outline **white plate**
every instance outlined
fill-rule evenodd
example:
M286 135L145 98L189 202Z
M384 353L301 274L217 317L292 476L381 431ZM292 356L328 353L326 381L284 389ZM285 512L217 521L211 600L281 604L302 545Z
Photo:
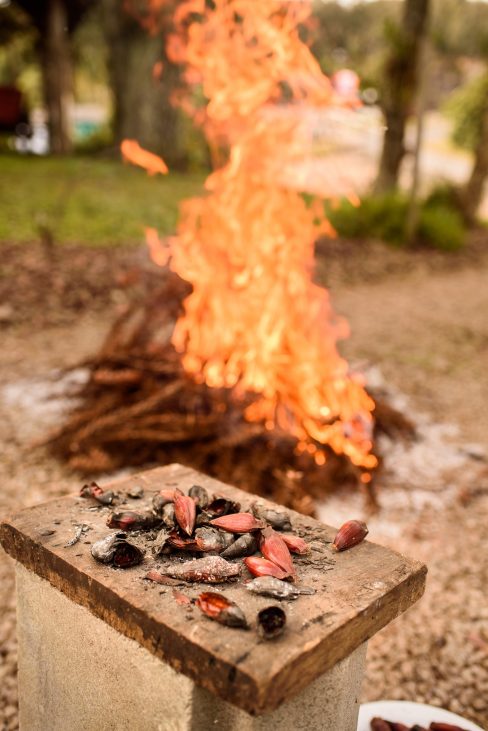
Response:
M481 727L465 719L458 715L443 709L424 704L406 701L379 701L360 705L357 731L371 731L370 722L374 717L380 717L386 720L399 722L409 726L417 724L428 729L431 722L442 722L457 725L466 731L484 731Z

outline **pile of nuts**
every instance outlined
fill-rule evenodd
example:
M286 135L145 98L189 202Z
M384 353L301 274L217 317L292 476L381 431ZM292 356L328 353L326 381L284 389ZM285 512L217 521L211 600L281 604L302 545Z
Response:
M293 600L304 594L315 594L314 588L300 586L292 554L303 555L310 552L309 544L302 538L290 532L292 527L288 514L253 503L249 511L241 511L240 505L224 497L212 496L200 485L193 485L186 495L179 489L162 489L152 498L152 511L114 510L109 516L107 526L116 530L92 545L91 553L95 560L117 568L127 568L140 564L144 558L145 552L129 540L127 535L132 531L157 531L151 549L154 557L199 555L189 560L172 562L160 571L149 571L144 578L162 584L170 584L175 581L221 584L239 577L244 566L255 579L246 582L245 586L250 592L282 600ZM194 603L209 618L227 626L248 629L249 624L239 605L219 593L208 591L200 594ZM257 618L258 632L263 639L273 639L282 633L286 624L286 614L280 606L273 606L262 609ZM336 535L333 546L336 551L343 551L361 542L368 533L366 525L360 521L352 520L344 524ZM115 505L118 495L112 491L106 492L94 482L81 488L81 496L91 498L103 505ZM142 497L142 489L136 487L128 496L135 498Z

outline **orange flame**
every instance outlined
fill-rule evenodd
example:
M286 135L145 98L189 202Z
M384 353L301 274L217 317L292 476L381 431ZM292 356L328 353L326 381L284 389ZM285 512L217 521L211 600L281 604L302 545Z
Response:
M170 250L168 244L164 242L162 242L156 229L151 227L145 227L145 233L146 243L148 247L151 258L155 264L162 267L167 265L170 255Z
M263 421L266 427L286 430L297 438L297 449L312 454L319 465L327 458L320 444L347 455L355 465L368 469L376 467L377 460L371 453L374 402L365 391L362 379L350 373L346 361L337 353L337 340L348 336L348 324L333 313L327 291L313 284L314 242L321 233L333 233L320 200L307 203L301 194L279 182L283 164L300 155L301 144L293 114L270 121L267 112L278 104L328 105L343 102L301 38L299 27L310 19L310 3L279 0L213 0L211 5L203 0L187 0L179 4L174 20L176 30L167 47L168 57L185 66L187 83L199 83L207 102L204 114L192 104L193 95L180 96L180 103L203 123L216 160L229 148L228 158L206 181L207 195L183 203L177 236L172 245L171 268L194 287L184 303L184 313L176 324L172 340L187 371L210 387L233 387L236 396L251 392L257 397L246 411L247 419Z
M142 148L137 141L126 139L121 144L121 152L124 160L147 170L149 175L154 175L158 173L163 174L168 173L168 168L164 161L158 156Z

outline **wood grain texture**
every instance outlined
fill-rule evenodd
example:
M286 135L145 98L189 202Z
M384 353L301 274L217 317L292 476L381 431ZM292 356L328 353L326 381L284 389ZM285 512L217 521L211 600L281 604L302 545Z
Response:
M287 615L287 629L283 636L272 642L260 641L255 630L255 617L259 610L278 601L252 595L242 585L248 575L245 569L239 582L222 585L219 589L242 608L252 627L251 632L224 627L204 617L196 607L179 605L173 594L173 588L150 583L143 578L149 570L159 568L172 559L154 559L148 550L147 536L140 534L130 539L147 549L143 565L126 570L119 570L96 563L90 555L91 544L109 533L106 522L110 509L78 497L68 497L50 501L15 515L0 525L0 542L11 556L120 632L138 642L155 655L215 694L254 715L271 711L303 689L419 599L425 588L426 566L368 541L338 555L329 547L337 530L288 510L294 531L312 543L312 554L294 558L301 584L314 587L317 594L282 603ZM114 483L110 487L122 494L135 484L143 486L146 494L142 500L127 498L126 503L131 509L139 510L150 505L153 493L164 487L179 487L184 490L195 484L203 485L211 492L236 500L246 509L257 498L180 465L172 465L141 473ZM192 583L177 588L192 600L209 586ZM65 546L81 522L90 528L79 542L69 547ZM48 529L56 532L43 536Z

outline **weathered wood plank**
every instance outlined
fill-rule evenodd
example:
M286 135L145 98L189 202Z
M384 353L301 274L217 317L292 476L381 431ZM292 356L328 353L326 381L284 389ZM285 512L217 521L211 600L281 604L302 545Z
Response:
M248 632L224 627L207 619L194 606L184 607L175 601L172 588L149 583L143 579L148 570L164 564L167 559L155 559L147 552L143 565L126 570L118 570L96 563L90 555L90 545L109 532L106 523L109 508L94 507L92 501L73 496L47 502L16 515L0 525L0 542L10 555L123 634L135 640L176 669L217 695L253 714L260 714L276 708L350 653L418 599L424 591L426 566L368 541L338 555L329 548L336 530L289 510L294 531L313 542L312 563L309 556L295 558L301 584L316 588L316 594L283 604L288 620L285 635L272 642L260 641L254 629ZM144 500L126 500L133 510L150 505L153 492L164 487L180 486L183 490L198 482L210 491L237 500L246 510L255 497L179 465L170 465L124 479L110 486L121 493L137 483L145 488ZM258 610L277 601L247 593L242 580L220 588L242 608L252 625ZM65 545L81 522L91 529L71 548ZM208 585L188 584L178 589L192 599ZM145 537L139 536L133 541L148 548ZM51 535L45 535L47 529L55 530Z

